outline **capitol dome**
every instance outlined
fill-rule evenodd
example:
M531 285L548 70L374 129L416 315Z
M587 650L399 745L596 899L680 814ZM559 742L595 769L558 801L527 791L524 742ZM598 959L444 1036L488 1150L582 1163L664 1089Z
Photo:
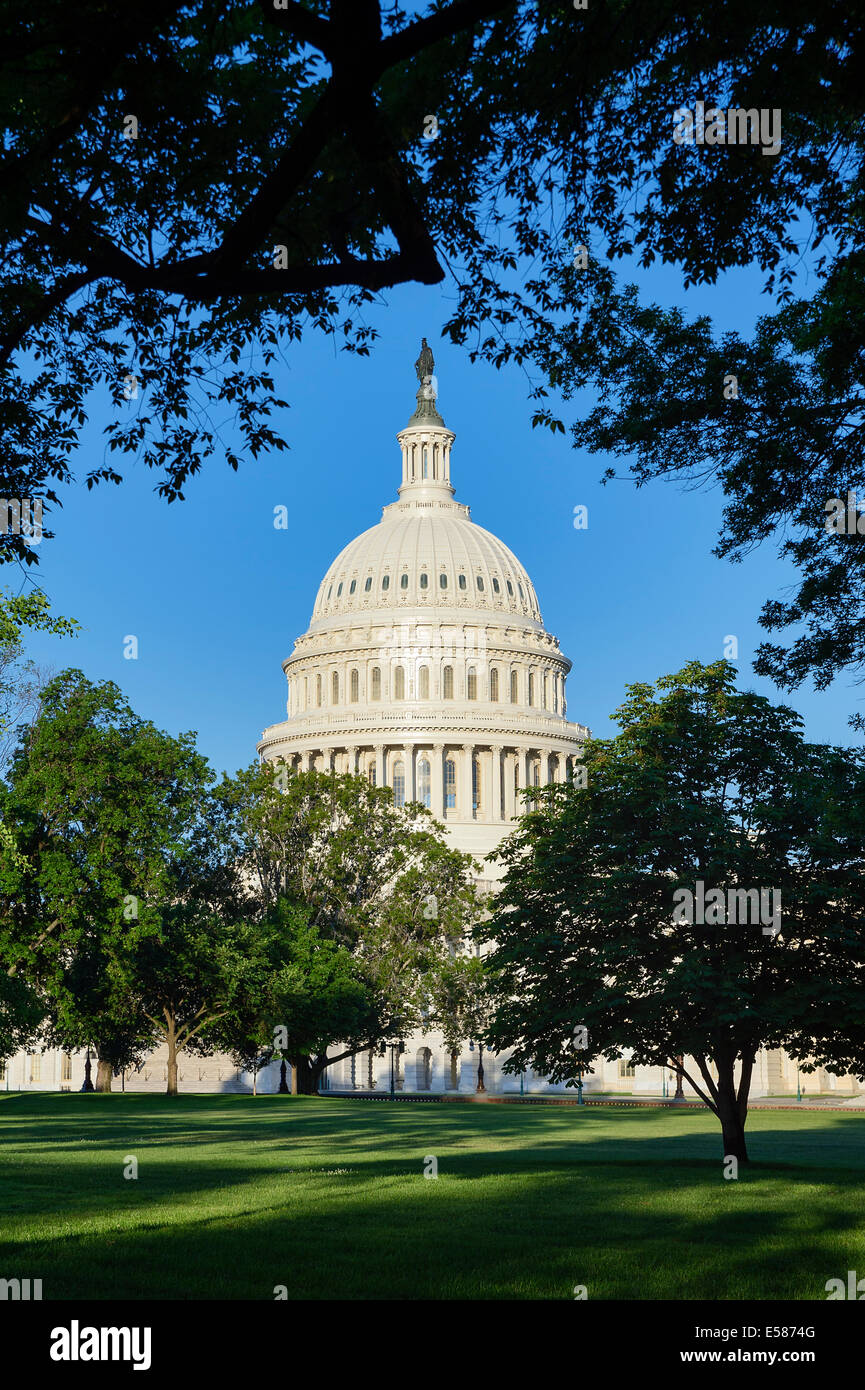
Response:
M566 718L566 678L572 666L544 627L537 596L525 568L505 543L471 520L469 508L455 499L451 476L451 452L455 437L438 412L434 378L420 370L415 412L397 436L401 452L401 478L396 500L384 506L380 521L349 542L330 565L318 589L309 626L283 664L288 684L287 719L263 731L258 754L301 768L316 767L361 773L377 784L392 786L397 804L417 799L444 821L456 846L483 858L495 848L521 809L520 790L570 777L588 730Z

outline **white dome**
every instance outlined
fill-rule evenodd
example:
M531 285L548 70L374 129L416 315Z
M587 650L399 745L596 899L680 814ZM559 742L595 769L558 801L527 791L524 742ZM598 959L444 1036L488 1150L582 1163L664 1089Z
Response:
M470 520L468 508L448 499L429 501L401 501L385 508L381 522L352 540L333 561L321 584L313 611L311 631L329 625L326 620L352 614L387 612L390 617L401 608L432 609L438 617L445 608L464 621L477 614L479 621L489 621L492 614L510 615L542 627L542 619L534 588L522 564L502 541Z

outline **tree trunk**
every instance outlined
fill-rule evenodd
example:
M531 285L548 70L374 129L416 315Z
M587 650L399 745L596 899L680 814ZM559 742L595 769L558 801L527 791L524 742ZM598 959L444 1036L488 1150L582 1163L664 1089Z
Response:
M716 1064L718 1068L717 1095L717 1109L722 1128L724 1157L735 1157L739 1163L749 1163L745 1137L745 1124L751 1067L744 1063L739 1095L737 1097L734 1080L735 1054L720 1057L716 1055Z
M312 1064L308 1057L300 1056L292 1060L292 1093L303 1095L317 1095L319 1077L323 1068L319 1065Z
M110 1062L98 1058L97 1071L97 1076L95 1088L97 1092L106 1093L110 1093L112 1089L112 1076L113 1068Z
M178 1072L176 1031L173 1021L169 1025L166 1038L168 1051L167 1074L167 1094L175 1097L178 1093Z

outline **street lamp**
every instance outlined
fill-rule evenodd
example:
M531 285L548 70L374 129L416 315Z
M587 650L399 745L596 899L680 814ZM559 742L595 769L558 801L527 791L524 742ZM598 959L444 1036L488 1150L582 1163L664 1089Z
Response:
M400 1040L390 1044L391 1061L390 1062L390 1092L392 1101L395 1097L395 1054L402 1055L405 1051L405 1045L404 1041Z
M802 1097L801 1092L800 1073L800 1069L798 1061L797 1063L797 1102L801 1102Z
M84 1082L81 1089L82 1092L93 1092L94 1088L91 1077L91 1064L90 1047L88 1043L86 1052L85 1067L85 1073Z
M477 1085L474 1089L478 1095L483 1091L487 1091L487 1087L484 1086L484 1045L478 1037L477 1052ZM469 1037L469 1051L474 1053L474 1043Z

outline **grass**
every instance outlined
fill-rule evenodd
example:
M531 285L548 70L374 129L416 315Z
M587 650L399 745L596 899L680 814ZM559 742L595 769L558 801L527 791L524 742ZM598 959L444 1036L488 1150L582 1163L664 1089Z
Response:
M865 1115L830 1113L753 1112L748 1127L752 1164L736 1181L724 1181L718 1125L706 1111L407 1104L290 1097L12 1094L0 1096L0 1278L42 1278L44 1299L139 1298L271 1299L280 1285L290 1298L573 1299L574 1285L586 1285L589 1299L825 1299L825 1280L865 1266ZM425 1156L438 1158L438 1180L423 1178ZM123 1178L130 1155L138 1160L138 1179Z

